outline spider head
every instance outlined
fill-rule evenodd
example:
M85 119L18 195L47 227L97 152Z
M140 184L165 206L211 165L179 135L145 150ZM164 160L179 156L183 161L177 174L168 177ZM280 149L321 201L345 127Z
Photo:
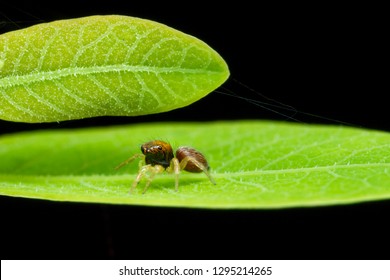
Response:
M141 151L145 156L145 163L147 164L151 164L152 166L156 165L160 165L164 167L165 168L169 167L170 163L173 158L174 157L172 148L170 144L160 140L155 140L143 144L141 147Z

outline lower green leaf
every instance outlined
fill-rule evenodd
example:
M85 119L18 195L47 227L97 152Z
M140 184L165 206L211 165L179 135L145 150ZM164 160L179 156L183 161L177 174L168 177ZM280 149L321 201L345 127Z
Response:
M232 122L198 123L161 123L114 127L71 130L40 131L0 136L0 195L67 201L166 206L217 208L273 208L338 204L390 198L390 133L343 127L257 121L238 121ZM138 162L133 162L119 170L113 168L134 154L140 152L140 144L155 139L160 139L170 142L174 149L182 145L192 146L203 153L211 166L211 173L217 184L213 185L204 174L181 172L178 192L174 192L174 175L165 173L156 176L147 192L142 194L146 181L142 180L133 194L129 194L130 187L138 171Z

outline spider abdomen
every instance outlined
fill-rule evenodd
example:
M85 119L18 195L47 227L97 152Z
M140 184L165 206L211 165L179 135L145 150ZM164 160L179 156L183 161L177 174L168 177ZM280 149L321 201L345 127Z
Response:
M203 170L196 165L191 159L193 159L200 163L209 170L209 166L207 161L204 155L195 149L190 147L184 146L180 147L176 150L176 158L177 158L179 162L181 162L187 157L191 158L190 159L184 168L184 170L189 171L187 172L198 173L203 172Z

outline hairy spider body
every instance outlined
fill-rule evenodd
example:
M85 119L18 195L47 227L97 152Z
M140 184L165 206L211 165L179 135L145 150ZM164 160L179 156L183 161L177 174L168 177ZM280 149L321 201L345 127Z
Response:
M181 170L185 170L189 172L196 173L204 172L209 179L214 184L216 184L209 172L209 166L207 161L203 154L193 148L184 146L178 148L176 152L176 158L174 155L172 148L170 144L160 140L154 140L141 145L141 150L142 154L136 154L131 157L116 167L117 170L137 158L141 158L139 171L130 190L130 194L134 190L143 177L150 175L143 191L145 193L153 179L155 175L164 171L175 174L175 191L178 191L179 179L179 174Z

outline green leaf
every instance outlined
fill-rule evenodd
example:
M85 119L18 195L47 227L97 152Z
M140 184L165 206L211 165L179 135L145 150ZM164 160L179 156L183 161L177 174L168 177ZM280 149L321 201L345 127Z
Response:
M159 23L142 19L124 16L113 15L111 16L95 16L45 23L0 35L0 119L25 122L49 122L84 118L98 116L131 116L158 113L186 106L200 99L221 85L229 76L228 67L220 55L200 40Z
M339 204L390 198L390 133L343 127L255 121L199 123L164 123L135 125L131 126L31 132L4 136L0 138L0 193L4 195L67 201L170 206L217 208L272 208ZM174 175L165 173L157 175L146 194L140 194L146 182L142 180L135 193L129 195L129 189L137 173L138 163L134 162L117 171L113 168L132 155L140 152L141 143L155 139L169 140L174 149L181 145L189 145L201 151L208 160L217 185L213 185L204 174L194 174L183 171L180 176L179 192L174 192Z

